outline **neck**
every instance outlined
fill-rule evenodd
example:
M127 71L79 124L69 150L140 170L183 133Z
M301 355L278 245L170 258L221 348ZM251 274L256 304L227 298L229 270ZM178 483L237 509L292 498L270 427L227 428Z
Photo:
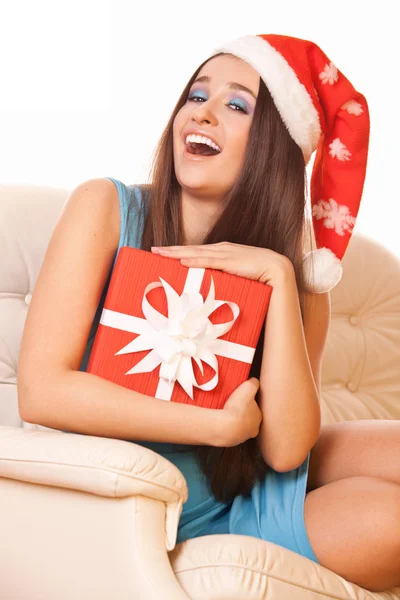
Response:
M204 239L217 220L223 209L223 204L220 198L208 198L196 196L186 190L182 189L181 193L182 213L184 232L184 245L201 245Z

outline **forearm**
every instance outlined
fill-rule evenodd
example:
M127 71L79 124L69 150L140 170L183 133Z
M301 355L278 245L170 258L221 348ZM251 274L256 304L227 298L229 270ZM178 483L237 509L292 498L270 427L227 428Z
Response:
M70 370L39 387L23 392L19 389L19 407L22 417L25 421L56 429L89 435L129 440L167 442L179 444L218 445L220 433L219 429L220 411L191 405L161 400L134 391L90 373Z
M263 418L258 437L259 445L265 461L275 469L284 471L295 468L301 464L319 436L321 417L319 398L308 356L294 271L290 265L273 283L273 290L267 315L260 380L259 400Z

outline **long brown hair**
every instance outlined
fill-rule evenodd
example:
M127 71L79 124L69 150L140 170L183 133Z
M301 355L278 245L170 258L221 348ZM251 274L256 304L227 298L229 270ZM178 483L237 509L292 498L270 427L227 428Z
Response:
M307 221L305 213L307 179L302 151L289 134L265 85L261 79L243 167L234 185L227 195L225 209L203 240L204 245L223 241L271 249L289 258L294 267L299 292L305 291L302 267ZM200 70L209 58L196 70L183 91L174 109L157 146L153 159L150 184L141 186L144 200L142 249L149 250L153 246L183 245L183 229L180 196L180 187L175 174L173 156L173 120L186 101L192 84ZM258 447L256 437L234 447L192 446L196 453L202 470L209 482L211 490L217 500L228 502L240 494L248 495L256 481L264 476L270 467L265 462ZM249 376L260 377L264 332L263 327ZM309 227L309 247L314 248L311 226ZM301 311L303 317L302 294L299 294Z

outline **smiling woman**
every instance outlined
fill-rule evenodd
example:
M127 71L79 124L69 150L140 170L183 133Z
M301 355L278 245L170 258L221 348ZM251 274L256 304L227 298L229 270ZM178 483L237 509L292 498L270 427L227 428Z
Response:
M111 178L118 190L120 215L115 212L109 187L97 203L87 205L85 226L89 228L94 214L98 214L96 261L89 262L89 245L83 249L86 272L77 259L72 284L68 270L68 284L78 299L84 275L97 282L84 315L87 323L92 315L95 295L114 254L123 246L133 246L181 261L186 266L209 268L270 284L273 289L267 315L251 368L250 377L226 401L223 410L215 411L143 396L114 385L102 388L102 406L98 398L100 379L78 379L87 385L72 413L73 399L64 409L64 421L76 430L102 435L121 435L167 456L186 477L190 498L183 508L178 529L178 543L190 538L215 533L234 533L253 536L282 545L359 583L383 586L387 582L399 582L398 544L389 530L383 542L394 561L378 563L375 573L364 567L364 556L347 553L338 536L320 534L330 526L318 504L317 482L327 478L313 463L313 489L307 493L310 456L321 434L320 393L320 367L329 324L329 292L341 279L341 261L351 238L363 189L369 140L369 116L367 102L315 43L287 36L267 35L242 37L219 48L196 69L179 98L157 146L149 185L127 186ZM332 520L334 528L348 532L345 516L354 509L340 495L340 481L335 481L334 492L341 507L342 524ZM306 219L307 191L306 166L316 150L311 183L312 223ZM78 225L68 206L57 231L69 231L71 240ZM394 502L400 495L394 493L382 521L392 524L399 511ZM34 348L44 320L38 317L30 346ZM79 380L69 376L70 396L75 398ZM67 364L79 365L78 341ZM96 318L85 351L86 359L98 324ZM46 294L57 278L48 276ZM355 548L360 531L352 529ZM82 206L77 201L75 215L82 214ZM67 260L60 244L59 261ZM104 295L95 312L99 319ZM116 230L120 223L119 243L116 248ZM87 401L90 384L94 401ZM327 445L318 444L319 457ZM56 323L69 322L72 313Z

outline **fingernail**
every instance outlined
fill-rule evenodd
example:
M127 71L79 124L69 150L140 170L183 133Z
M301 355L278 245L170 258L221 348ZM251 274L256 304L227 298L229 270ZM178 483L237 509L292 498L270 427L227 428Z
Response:
M158 253L160 250L160 248L158 247L151 247L151 251L155 253Z

